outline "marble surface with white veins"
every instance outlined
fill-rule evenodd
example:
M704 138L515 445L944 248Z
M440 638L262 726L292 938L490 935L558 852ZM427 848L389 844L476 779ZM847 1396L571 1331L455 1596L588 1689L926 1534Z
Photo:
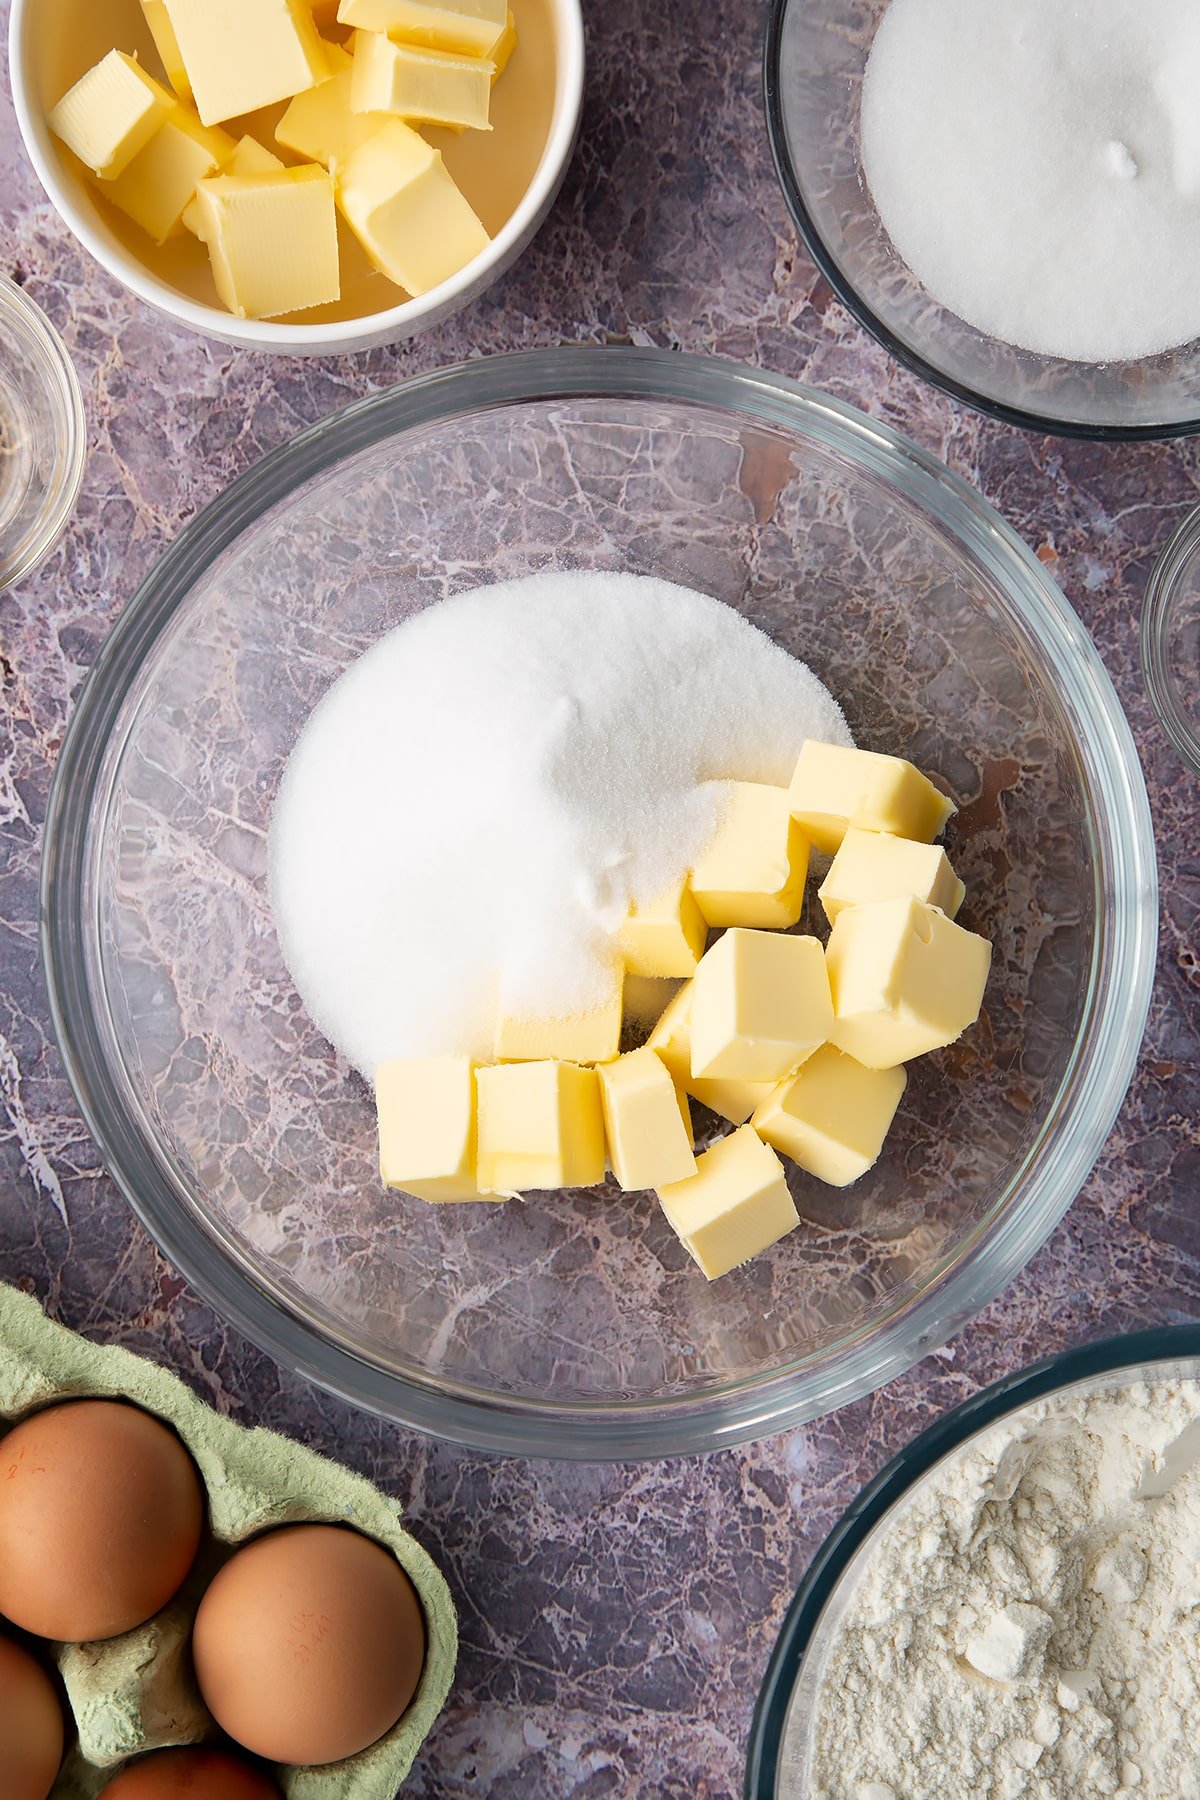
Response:
M590 60L581 146L550 220L518 266L470 310L417 342L337 360L297 361L242 353L174 329L116 286L77 246L42 193L21 149L6 85L0 99L0 270L18 280L58 324L84 384L90 454L78 514L41 573L0 599L0 1275L33 1291L68 1325L167 1362L223 1412L292 1433L363 1471L404 1501L412 1529L443 1565L461 1604L464 1654L453 1699L406 1789L415 1796L730 1797L739 1794L750 1711L782 1613L817 1544L860 1485L923 1425L985 1382L1057 1347L1141 1325L1200 1317L1200 983L1197 789L1153 719L1136 655L1138 611L1154 556L1198 496L1197 449L1190 443L1108 446L1043 440L985 421L925 388L852 324L797 244L772 172L761 112L760 0L734 0L717 14L677 0L585 0ZM1163 879L1159 974L1139 1072L1106 1149L1073 1208L1025 1272L954 1341L877 1394L801 1431L708 1458L604 1468L500 1461L458 1452L369 1418L280 1369L214 1316L160 1256L103 1174L54 1049L38 949L37 877L48 783L79 686L109 627L180 527L265 451L352 399L429 368L495 350L609 340L720 354L801 378L901 428L982 491L1035 550L1093 634L1130 717L1150 788Z

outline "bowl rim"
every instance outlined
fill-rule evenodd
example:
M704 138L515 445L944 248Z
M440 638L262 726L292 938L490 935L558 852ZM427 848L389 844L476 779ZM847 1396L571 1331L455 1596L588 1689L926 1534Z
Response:
M1140 623L1140 652L1144 679L1154 711L1176 751L1194 774L1200 775L1200 725L1180 703L1170 665L1171 613L1179 585L1200 544L1200 507L1194 507L1185 516L1155 560L1146 589Z
M744 1786L744 1800L777 1800L777 1774L788 1710L805 1655L827 1605L856 1554L891 1511L931 1469L977 1433L1040 1399L1087 1379L1200 1356L1199 1322L1153 1327L1061 1349L992 1382L947 1412L909 1441L857 1495L818 1548L789 1605L770 1656L752 1717Z
M768 0L763 53L763 93L768 137L775 173L793 222L811 258L841 304L895 361L937 390L986 417L1043 436L1103 442L1164 441L1200 433L1200 416L1170 423L1137 425L1101 424L1052 418L993 398L958 380L900 339L866 301L843 272L817 226L807 202L791 152L784 117L780 68L784 27L791 5L803 5L806 0Z
M184 529L121 613L84 683L55 768L47 809L41 875L41 943L53 1024L75 1098L112 1177L159 1247L216 1311L283 1364L342 1397L415 1429L478 1450L566 1460L631 1460L719 1448L790 1428L878 1387L952 1335L1028 1261L1074 1200L1103 1146L1135 1068L1152 987L1157 943L1157 878L1148 799L1128 723L1096 649L1042 565L983 499L924 450L855 409L785 378L705 357L621 346L581 346L488 357L433 371L353 403L262 458ZM992 1212L928 1279L920 1296L864 1328L813 1357L682 1398L671 1393L637 1401L546 1400L488 1394L450 1379L392 1372L323 1334L317 1309L276 1288L192 1216L164 1158L141 1132L108 1059L88 978L87 957L98 940L90 857L90 820L103 811L96 797L127 692L141 665L202 572L267 508L336 462L401 433L514 405L589 398L687 405L803 434L907 492L986 563L1003 555L1007 581L1024 576L1013 618L1033 629L1052 668L1056 703L1070 709L1069 731L1094 824L1094 902L1107 927L1095 936L1084 1016L1041 1135L1057 1132L1054 1156L1037 1164L1040 1141L1016 1164ZM1009 1202L1034 1165L1019 1206Z
M582 110L585 74L585 36L581 0L548 0L560 34L556 90L549 131L538 166L518 205L485 250L462 269L427 293L378 312L346 320L304 324L238 318L221 308L190 299L159 278L137 258L97 232L66 181L46 118L29 85L24 43L41 0L12 0L8 36L10 83L21 139L44 191L80 246L128 291L161 314L205 337L249 349L289 354L336 355L391 343L434 325L475 298L523 252L549 210L571 162Z
M39 368L58 415L59 434L56 441L58 482L46 495L49 501L13 563L0 577L0 593L7 590L37 570L53 551L73 514L79 498L87 457L87 425L80 378L63 340L46 313L19 284L8 276L0 276L0 312L14 331L22 337Z

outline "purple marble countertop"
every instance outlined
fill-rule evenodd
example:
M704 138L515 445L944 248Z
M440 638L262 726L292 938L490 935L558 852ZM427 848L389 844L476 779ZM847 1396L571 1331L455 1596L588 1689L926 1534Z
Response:
M273 360L208 343L163 323L90 262L61 225L23 157L6 88L0 99L0 263L56 320L85 386L90 454L79 511L60 548L38 575L0 600L0 1276L34 1290L70 1326L168 1362L221 1411L294 1434L360 1469L404 1501L412 1529L440 1560L462 1605L464 1644L457 1689L406 1790L416 1796L721 1796L739 1794L750 1711L784 1609L814 1549L858 1487L931 1418L993 1378L1059 1346L1137 1326L1200 1317L1200 858L1196 846L1197 790L1150 713L1138 667L1136 621L1153 558L1200 490L1195 444L1104 446L1033 439L959 409L898 368L843 313L798 246L771 170L760 102L761 0L733 0L716 16L683 0L585 0L591 61L581 147L551 220L519 266L469 312L415 343L332 362ZM412 1436L358 1413L286 1374L213 1317L159 1256L101 1171L52 1042L37 943L37 875L48 782L78 687L107 629L178 528L267 449L353 398L427 368L487 350L609 339L719 353L798 377L888 419L977 486L1040 554L1095 637L1133 723L1154 807L1163 889L1159 975L1140 1070L1103 1157L1070 1213L1024 1274L953 1343L871 1398L792 1435L703 1459L636 1467L579 1468L487 1461Z

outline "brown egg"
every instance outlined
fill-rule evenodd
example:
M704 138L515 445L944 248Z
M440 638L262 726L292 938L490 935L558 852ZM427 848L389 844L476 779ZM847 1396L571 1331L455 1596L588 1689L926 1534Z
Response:
M266 1776L225 1752L203 1748L180 1748L155 1752L129 1765L103 1789L99 1800L216 1800L280 1800L278 1787Z
M108 1638L139 1625L163 1607L180 1587L196 1555L204 1516L202 1488L190 1456L174 1433L147 1412L119 1402L85 1400L54 1406L21 1422L0 1443L0 1612L29 1632L52 1639L83 1640Z
M25 1649L7 1638L0 1638L0 1788L5 1800L48 1800L62 1761L64 1742L63 1715L51 1678Z
M335 1526L305 1525L276 1530L246 1545L221 1569L201 1603L194 1630L195 1668L202 1696L217 1722L238 1743L273 1762L325 1765L359 1752L388 1731L406 1709L419 1683L425 1655L425 1623L414 1588L392 1555L359 1533Z

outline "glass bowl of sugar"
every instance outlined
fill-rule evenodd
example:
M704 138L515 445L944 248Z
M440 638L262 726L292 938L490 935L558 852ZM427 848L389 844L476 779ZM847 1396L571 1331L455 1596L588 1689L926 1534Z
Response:
M1140 1331L1059 1352L986 1387L917 1436L862 1490L819 1548L788 1610L757 1701L748 1750L746 1800L890 1800L982 1792L1072 1796L1141 1792L1173 1796L1194 1789L1194 1739L1200 1708L1188 1634L1160 1626L1189 1607L1200 1531L1200 1325L1188 1324Z
M895 358L926 380L986 414L1041 432L1104 439L1167 437L1200 429L1200 147L1192 97L1200 56L1200 19L1164 0L1128 8L1122 0L1010 0L993 7L962 7L954 0L771 0L765 47L765 101L772 150L787 204L813 259L843 305Z
M794 383L705 358L613 347L495 357L427 375L354 405L266 458L185 531L123 614L80 699L55 775L43 867L44 953L59 1038L78 1100L115 1179L160 1246L219 1312L283 1363L380 1414L459 1443L522 1454L619 1460L717 1447L792 1426L883 1383L950 1334L1031 1257L1078 1192L1110 1128L1136 1061L1156 959L1156 881L1150 812L1129 729L1094 647L1041 565L977 494L889 428ZM961 919L997 946L982 1022L955 1047L914 1065L896 1127L876 1168L845 1191L793 1175L800 1225L766 1255L708 1284L651 1195L582 1188L504 1204L433 1205L381 1187L372 1090L320 1033L287 971L271 906L266 842L285 766L317 701L396 625L492 583L556 571L655 576L720 601L811 667L838 700L859 745L909 756L959 802L946 842L970 897ZM476 874L484 897L516 879L511 862ZM702 1144L723 1127L696 1110ZM705 682L731 673L710 657Z

